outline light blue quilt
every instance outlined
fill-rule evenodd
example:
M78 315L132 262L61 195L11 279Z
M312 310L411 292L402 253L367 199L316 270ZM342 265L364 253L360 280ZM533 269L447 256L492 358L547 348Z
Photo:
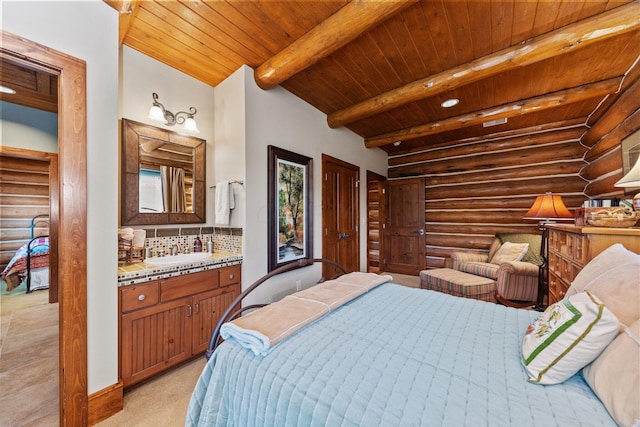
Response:
M527 327L539 314L425 290L413 289L393 284L384 284L304 328L278 345L267 356L256 356L232 340L225 341L216 351L207 364L192 395L186 422L186 426L306 426L607 426L616 424L579 373L560 385L547 386L529 383L521 361L521 342Z

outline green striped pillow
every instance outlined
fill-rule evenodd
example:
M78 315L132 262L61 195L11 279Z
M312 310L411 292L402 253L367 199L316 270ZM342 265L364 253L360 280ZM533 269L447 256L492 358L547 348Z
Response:
M596 358L609 344L619 331L620 325L617 317L595 297L587 292L582 292L549 306L528 329L522 344L522 361L529 375L529 381L542 384L557 384L566 380Z

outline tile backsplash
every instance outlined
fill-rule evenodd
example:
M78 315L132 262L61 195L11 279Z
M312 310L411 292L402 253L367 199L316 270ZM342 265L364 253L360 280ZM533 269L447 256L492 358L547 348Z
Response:
M185 246L193 253L195 240L198 235L202 241L203 251L207 251L207 242L211 239L213 242L213 248L214 252L218 252L222 251L240 254L242 253L242 240L243 230L239 228L199 227L187 227L183 228L145 229L146 233L145 248L149 248L155 256L160 250L166 255L170 254L172 249L175 244L179 245L180 252L184 252Z

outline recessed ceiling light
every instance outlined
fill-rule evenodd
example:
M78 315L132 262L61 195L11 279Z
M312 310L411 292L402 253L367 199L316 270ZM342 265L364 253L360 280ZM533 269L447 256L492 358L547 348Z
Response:
M8 87L7 87L0 85L0 92L3 93L12 94L16 94L16 91Z
M444 108L450 108L458 104L459 103L459 99L453 98L449 99L448 99L442 102L441 105Z

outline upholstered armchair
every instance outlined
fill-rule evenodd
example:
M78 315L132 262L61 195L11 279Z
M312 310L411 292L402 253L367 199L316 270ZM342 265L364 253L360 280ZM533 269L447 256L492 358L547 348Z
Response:
M541 236L530 234L498 234L492 244L488 254L457 252L451 253L452 269L492 279L496 281L496 300L505 305L516 307L526 307L535 304L538 295L539 267L542 263L540 255ZM500 248L507 242L521 244L525 243L529 245L524 255L519 261L505 260L505 256L495 256L501 254Z

